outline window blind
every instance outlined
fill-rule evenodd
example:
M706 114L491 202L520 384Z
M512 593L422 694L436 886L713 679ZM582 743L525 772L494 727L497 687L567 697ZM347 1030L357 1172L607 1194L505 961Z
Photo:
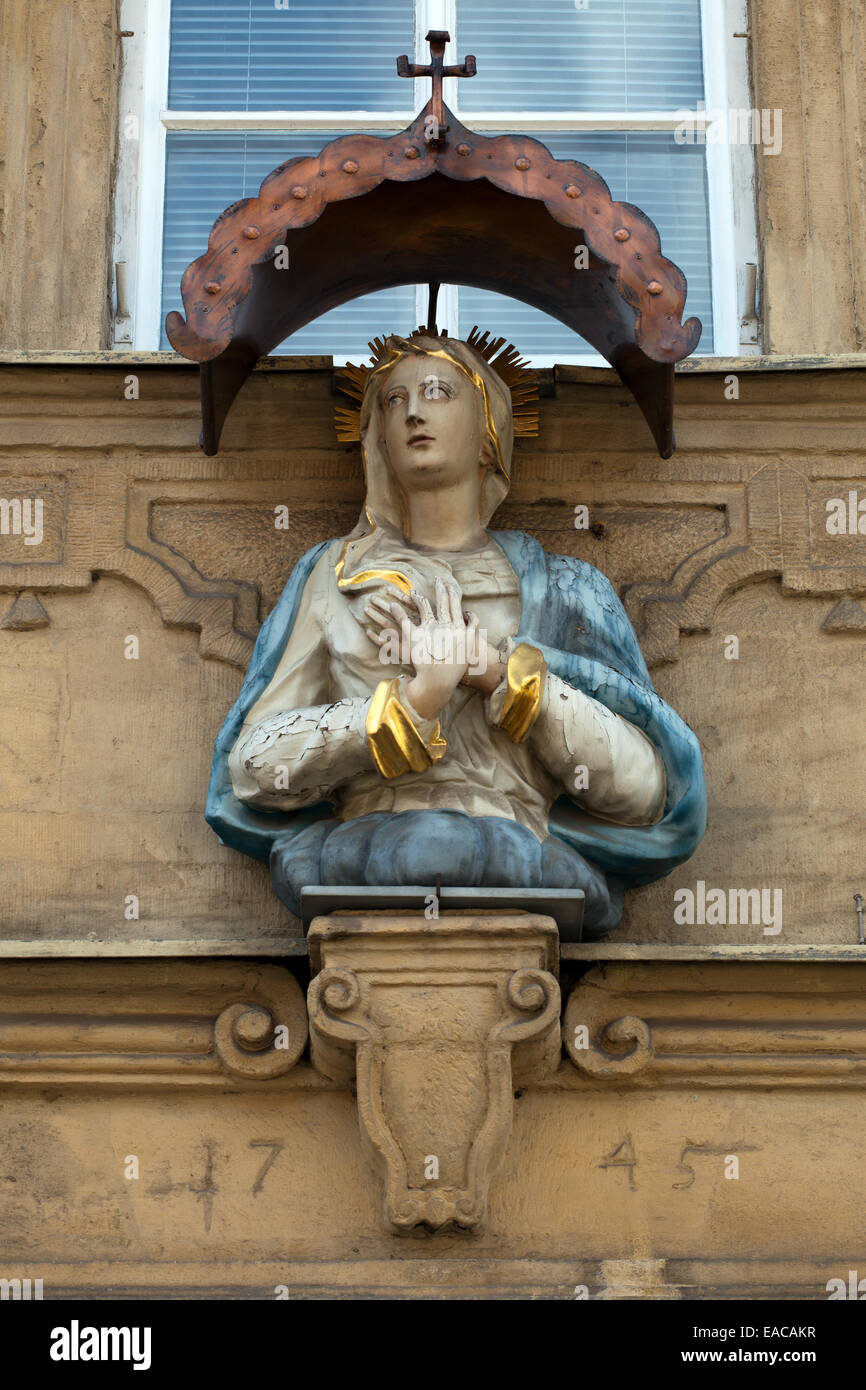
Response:
M414 51L414 8L412 0L290 0L284 9L273 0L172 0L168 97L169 107L178 110L357 110L379 111L411 109L414 95L412 83L396 76L395 55Z
M700 0L590 0L583 9L570 0L459 0L457 7L457 38L459 53L472 52L479 58L476 78L459 83L460 110L571 111L622 111L693 108L704 95L700 14Z

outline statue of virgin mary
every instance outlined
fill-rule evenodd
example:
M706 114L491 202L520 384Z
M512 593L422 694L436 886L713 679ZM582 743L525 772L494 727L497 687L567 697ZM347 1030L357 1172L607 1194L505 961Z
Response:
M218 735L206 815L223 842L269 863L274 890L296 915L304 885L433 885L473 886L583 889L585 938L605 937L620 920L624 889L662 877L693 853L706 825L702 760L695 734L653 690L633 629L608 579L585 561L547 553L526 533L485 529L509 488L514 427L508 352L491 361L479 345L421 331L377 344L373 369L354 373L361 399L358 424L368 492L359 521L349 536L318 544L300 559L260 633L240 695Z

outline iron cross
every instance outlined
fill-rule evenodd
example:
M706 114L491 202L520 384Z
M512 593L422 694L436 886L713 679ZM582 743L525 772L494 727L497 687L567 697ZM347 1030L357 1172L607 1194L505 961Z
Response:
M447 127L444 121L442 91L442 77L472 77L477 73L475 55L467 55L463 63L459 65L444 66L443 61L446 45L450 40L450 32L430 30L426 36L431 52L431 62L426 65L410 63L406 54L397 57L397 72L400 77L411 78L428 76L432 77L431 113L433 118L432 129L425 130L425 138L431 143L443 139Z

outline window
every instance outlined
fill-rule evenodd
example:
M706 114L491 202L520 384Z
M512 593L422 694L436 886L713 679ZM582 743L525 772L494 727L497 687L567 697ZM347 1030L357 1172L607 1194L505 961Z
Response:
M182 308L179 286L185 266L204 250L212 222L229 203L256 193L264 176L290 156L315 153L337 134L360 130L383 134L403 129L429 97L430 79L404 80L396 74L395 56L404 51L428 62L427 29L448 29L454 40L445 61L460 61L467 51L478 55L477 77L445 82L445 99L467 124L481 132L525 131L539 137L557 157L576 158L598 169L616 198L639 205L659 227L663 252L684 270L689 285L686 314L702 318L701 353L742 353L737 285L755 256L751 148L681 137L686 112L699 130L715 111L747 107L744 0L343 0L123 0L125 51L117 206L116 260L125 263L126 313L116 319L115 344L147 348L167 346L163 323L168 310ZM528 305L474 288L442 286L439 323L462 336L476 323L508 336L537 363L602 360L576 334ZM426 318L426 287L399 287L343 305L292 336L280 350L297 354L331 354L339 361L366 353L367 338L384 331L409 331Z

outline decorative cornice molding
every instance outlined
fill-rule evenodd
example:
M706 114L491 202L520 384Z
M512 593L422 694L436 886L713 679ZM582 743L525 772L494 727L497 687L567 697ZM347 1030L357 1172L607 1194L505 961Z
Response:
M566 1051L583 1079L595 1083L648 1087L866 1087L866 974L861 963L688 963L627 961L592 968L572 991L563 1015L562 1036Z
M267 1081L286 1075L297 1063L308 1040L304 993L286 968L249 962L212 961L205 963L147 960L118 962L94 961L0 962L0 1085L102 1085L178 1087L225 1085Z

